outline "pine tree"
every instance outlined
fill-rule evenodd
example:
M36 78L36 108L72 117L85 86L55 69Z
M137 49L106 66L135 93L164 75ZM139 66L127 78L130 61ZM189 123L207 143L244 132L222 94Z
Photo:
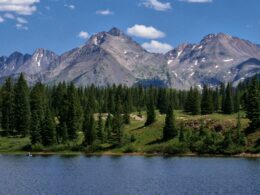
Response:
M111 139L112 143L116 146L119 146L123 144L123 121L122 117L120 113L121 107L121 103L119 102L121 101L117 102L115 112L112 123Z
M185 103L185 107L184 108L185 112L190 113L188 112L192 112L193 102L194 101L193 97L194 99L193 95L194 91L193 93L193 88L191 87L188 93Z
M111 139L111 134L112 122L112 118L110 113L108 113L105 124L105 139L108 143Z
M212 92L206 85L204 85L202 94L201 107L201 113L202 115L211 114L213 113L214 109L213 101Z
M191 111L192 115L199 115L201 112L201 107L200 102L201 104L200 98L200 94L197 88L194 88L193 92L193 96L192 100L193 98L191 109L192 107Z
M1 107L2 115L1 122L2 128L6 131L7 135L14 134L14 90L13 83L11 78L7 78L2 88L2 94L1 92L2 98L2 103Z
M226 92L225 91L225 87L224 83L221 83L220 89L221 99L221 108L222 112L224 112L225 106L225 96Z
M168 103L167 90L164 88L160 88L159 90L158 99L157 106L159 110L160 114L165 114L167 113Z
M214 107L214 111L217 112L219 111L219 106L220 108L219 101L220 100L219 93L219 88L217 87L213 93L213 97Z
M56 129L56 135L57 143L66 143L68 140L68 131L66 123L67 122L61 121L58 125Z
M74 140L77 139L77 132L80 131L81 131L82 125L82 107L81 107L77 92L73 83L71 83L68 88L68 107L67 120L66 122L68 130L68 135L70 140Z
M250 122L250 127L252 131L253 131L259 128L260 126L260 91L259 82L256 77L254 77L249 86L247 94L246 109L247 117L249 118Z
M83 128L85 139L84 141L85 145L91 145L96 141L97 137L95 126L95 121L94 116L91 110L92 109L87 109L85 112L84 117Z
M30 106L32 115L31 118L31 123L30 130L31 140L32 144L41 143L43 130L43 125L46 106L44 90L44 88L43 84L39 83L36 83L32 89L30 95Z
M225 103L224 110L223 109L224 114L232 114L233 112L233 105L232 94L231 85L229 82L226 88L225 100L224 103Z
M15 118L14 116L15 124L15 128L18 133L19 134L23 136L23 137L27 135L29 131L30 125L30 112L29 95L29 91L27 83L22 73L21 73L19 78L16 84L15 85L15 90L14 88L15 93L14 97L15 103Z
M102 144L104 141L104 137L103 124L102 115L100 112L98 116L97 129L97 138Z
M154 106L152 98L151 98L147 101L149 101L147 105L147 118L145 124L145 126L148 126L155 122L156 118L156 114L154 108Z
M239 146L244 146L246 143L246 138L245 134L242 129L241 121L240 112L238 112L237 120L236 131L236 141L235 139L236 144L241 145Z
M129 107L128 102L125 102L124 107L124 111L123 116L124 124L130 124L130 111Z
M31 142L33 145L39 143L43 142L42 141L41 136L42 131L41 126L41 122L39 118L39 116L36 111L32 111L31 123L30 128L30 136Z
M42 128L42 143L44 146L48 146L54 144L56 140L55 137L55 128L54 117L53 117L49 107L47 106L45 115Z
M163 129L163 140L168 140L173 138L177 136L178 134L178 132L176 128L175 116L174 115L172 106L170 105L168 108L167 115L166 113L165 125Z

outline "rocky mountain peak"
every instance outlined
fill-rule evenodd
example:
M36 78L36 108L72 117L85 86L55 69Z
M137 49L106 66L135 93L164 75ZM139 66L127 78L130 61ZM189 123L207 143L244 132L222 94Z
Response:
M125 34L119 29L115 27L112 28L112 29L108 31L108 35L109 34L113 36L121 36Z

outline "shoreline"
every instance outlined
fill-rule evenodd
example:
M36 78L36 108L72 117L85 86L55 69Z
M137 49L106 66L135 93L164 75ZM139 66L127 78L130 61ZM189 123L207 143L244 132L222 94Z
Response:
M132 156L155 157L205 157L212 158L221 157L226 158L224 157L243 158L260 158L260 153L256 154L250 153L230 154L202 154L192 153L176 154L156 153L135 152L131 153L113 152L95 152L91 153L81 152L63 151L65 152L30 152L33 156L100 156L98 157L107 156L115 157ZM22 151L17 151L13 152L7 151L0 151L0 156L5 155L27 155L28 153L29 152Z

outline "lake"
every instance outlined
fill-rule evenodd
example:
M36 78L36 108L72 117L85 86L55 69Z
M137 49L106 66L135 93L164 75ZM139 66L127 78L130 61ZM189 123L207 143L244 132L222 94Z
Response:
M213 158L191 157L152 157L130 156L117 157L101 156L97 157L77 156L42 156L28 157L21 155L0 155L0 194L10 195L15 194L23 195L32 194L68 195L83 194L108 194L115 195L120 194L124 195L131 194L135 195L140 194L146 194L150 195L155 194L221 194L260 194L260 159L234 158Z

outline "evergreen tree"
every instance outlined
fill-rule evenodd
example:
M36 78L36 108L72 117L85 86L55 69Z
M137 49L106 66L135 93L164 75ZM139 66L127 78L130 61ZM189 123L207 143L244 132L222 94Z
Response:
M15 128L19 135L25 136L28 134L30 127L30 112L29 95L29 91L27 83L22 73L21 73L19 78L15 86L14 92L15 92L14 98L15 102L15 113L14 111L15 117L14 116L15 124Z
M160 88L159 90L158 99L157 106L159 110L160 113L162 114L166 114L167 112L168 107L168 103L167 90L164 88Z
M192 115L199 115L201 113L200 96L199 90L196 88L194 88L193 93L193 99L191 109L192 107L191 111Z
M232 92L231 85L229 82L226 88L226 91L224 105L225 105L223 110L224 114L232 114L233 112L233 107Z
M193 103L194 99L193 100L194 96L193 98L194 91L193 93L193 88L191 87L188 93L185 103L185 108L184 106L185 112L192 112Z
M123 144L123 121L122 117L120 113L121 107L121 103L119 102L117 102L115 112L112 123L112 130L111 134L112 142L115 146L119 146Z
M213 101L212 92L206 85L204 85L202 94L201 107L201 113L202 115L211 114L213 113L214 109Z
M154 108L153 100L151 98L147 101L149 101L147 105L147 120L146 118L145 126L148 126L155 122L156 118L156 114Z
M106 141L110 142L109 141L111 140L111 134L112 122L112 118L110 113L108 113L105 124L105 137Z
M11 78L7 78L2 88L1 94L2 96L2 103L1 107L2 115L1 122L2 128L6 131L7 135L13 134L14 132L14 90L13 83Z
M77 92L73 83L71 83L68 88L68 109L67 118L66 125L67 123L68 133L69 139L73 140L77 139L77 132L81 130L82 126L82 107L81 107Z
M218 112L220 107L219 100L220 102L219 92L219 88L217 87L213 93L213 97L214 107L214 111L217 112Z
M54 119L51 112L49 107L47 106L45 115L42 128L42 143L44 146L48 146L54 144L56 140L55 135L55 124Z
M41 135L42 131L41 127L41 123L39 117L39 116L36 111L32 111L31 123L30 128L30 136L31 142L34 146L34 144L40 143L42 142Z
M249 86L247 95L246 108L247 117L249 118L250 122L250 127L252 131L253 131L259 128L260 126L260 95L259 82L255 76Z
M104 137L103 124L102 115L100 112L98 116L97 131L97 138L102 144L104 141Z
M178 132L176 128L175 116L174 115L172 106L170 105L168 108L167 115L166 113L165 125L163 129L163 140L168 140L173 138L177 136L178 134Z
M66 143L68 140L68 131L66 123L67 122L61 121L58 125L56 129L56 135L57 143Z
M129 107L128 102L125 102L124 107L124 111L123 116L124 124L130 124L130 111Z
M246 139L245 134L242 129L241 121L240 112L238 112L237 120L236 131L236 141L235 139L236 144L241 145L239 146L244 146L246 143Z
M44 95L45 97L44 90L44 85L40 83L36 83L32 89L30 95L30 106L32 115L31 118L31 123L30 130L31 140L32 144L41 143L43 130L43 126L45 114L46 104L47 104Z
M95 128L95 121L94 116L91 110L86 110L84 116L83 128L85 139L84 141L85 145L91 145L96 141L97 137L96 131Z
M220 89L221 99L221 108L222 112L224 112L225 106L225 98L226 92L224 83L221 83Z

